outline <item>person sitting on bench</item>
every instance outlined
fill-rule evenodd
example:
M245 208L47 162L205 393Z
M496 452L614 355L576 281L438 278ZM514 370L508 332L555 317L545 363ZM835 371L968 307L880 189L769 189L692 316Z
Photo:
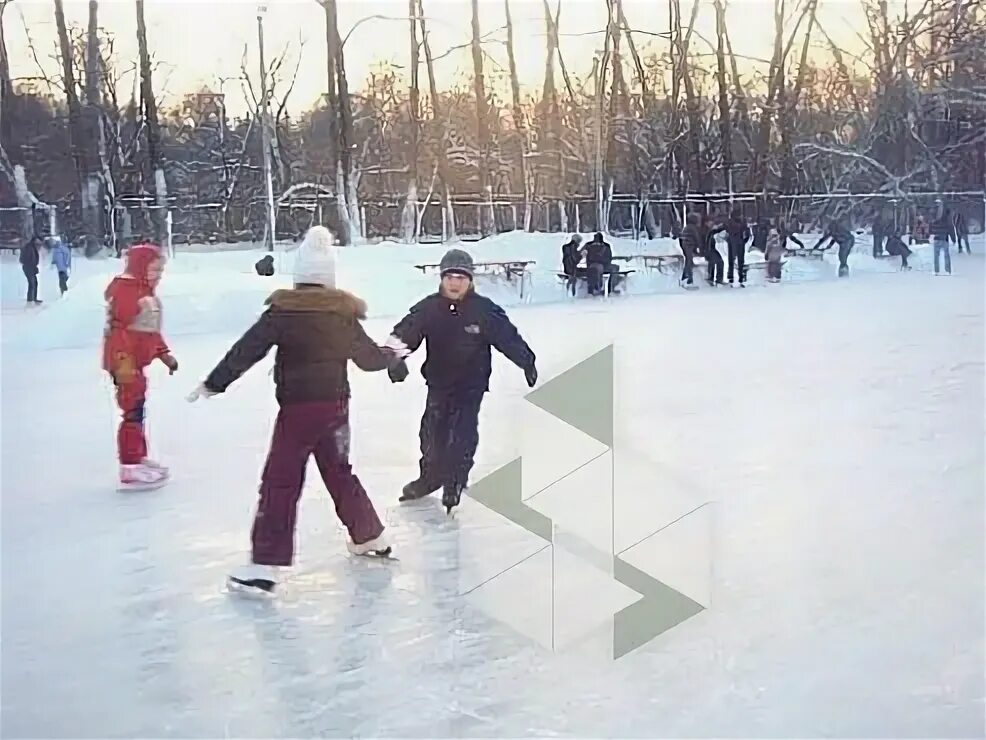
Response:
M577 290L578 270L577 266L583 255L583 251L581 248L582 236L576 233L571 235L570 240L562 246L562 264L564 274L568 277L567 290L575 297Z
M612 263L612 251L610 245L604 241L602 234L597 232L592 241L585 246L588 287L590 295L602 295L602 277L604 273L609 273L609 293L614 290L618 276L616 269Z

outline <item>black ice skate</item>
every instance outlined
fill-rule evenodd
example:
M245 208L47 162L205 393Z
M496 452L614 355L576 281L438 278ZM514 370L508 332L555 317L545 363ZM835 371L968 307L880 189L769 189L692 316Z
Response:
M434 491L427 489L420 479L418 479L405 485L402 490L402 494L399 498L399 502L418 500L429 495Z
M446 509L447 515L451 515L452 509L460 504L462 489L459 485L449 484L443 487L442 502Z
M227 582L230 590L256 594L271 594L276 588L276 569L272 566L256 564L252 563L235 569L228 575Z

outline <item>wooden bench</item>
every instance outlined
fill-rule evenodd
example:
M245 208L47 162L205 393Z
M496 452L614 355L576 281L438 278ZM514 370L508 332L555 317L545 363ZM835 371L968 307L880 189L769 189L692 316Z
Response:
M803 249L798 248L787 250L787 253L791 256L801 257L809 259L815 259L820 260L824 258L826 250L810 248L805 248Z
M615 288L619 287L632 274L637 271L632 269L627 270L616 270L607 273L603 273L602 277L603 281L604 296L608 296L610 292L609 289L611 278ZM576 278L577 282L587 282L588 279L587 268L577 267ZM561 283L567 285L569 277L565 272L557 272L556 275Z
M684 265L684 259L683 255L668 254L668 255L646 255L637 255L647 270L655 269L662 274L667 274L680 273Z
M537 263L532 260L511 260L507 261L485 262L474 262L474 275L499 276L504 277L508 283L519 282L520 298L524 299L525 283L529 277L529 267ZM440 263L428 263L413 266L424 273L440 271Z

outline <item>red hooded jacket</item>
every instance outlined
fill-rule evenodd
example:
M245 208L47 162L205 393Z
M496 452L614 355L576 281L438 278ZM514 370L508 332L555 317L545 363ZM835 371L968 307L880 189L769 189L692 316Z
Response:
M161 334L161 303L148 279L149 268L155 261L164 259L160 249L153 244L138 244L128 249L125 273L114 278L105 291L107 306L107 323L104 336L103 369L111 373L118 382L128 383L135 374L159 357L169 354L169 349Z

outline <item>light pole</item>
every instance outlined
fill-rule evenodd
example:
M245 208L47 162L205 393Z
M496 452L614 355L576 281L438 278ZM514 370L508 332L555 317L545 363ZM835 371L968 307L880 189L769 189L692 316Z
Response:
M263 155L263 163L266 191L266 215L267 227L265 231L265 245L269 253L273 251L275 240L276 214L274 206L270 151L269 108L267 79L264 52L263 18L267 10L267 4L260 4L257 8L257 18L260 72L262 95L260 105L260 115Z

